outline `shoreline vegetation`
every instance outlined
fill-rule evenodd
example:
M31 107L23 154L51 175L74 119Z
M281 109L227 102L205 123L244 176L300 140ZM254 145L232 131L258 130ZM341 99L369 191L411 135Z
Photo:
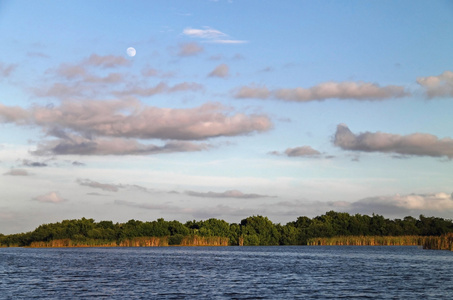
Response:
M6 235L0 234L0 247L26 247L37 248L60 247L154 247L177 246L263 246L280 245L339 246L420 246L425 249L448 250L453 251L453 221L435 217L427 217L420 215L419 220L409 216L402 219L389 220L379 215L353 215L330 211L325 214L311 219L307 217L298 217L296 221L290 222L285 225L275 224L266 217L260 216L251 216L238 223L227 223L226 221L212 218L204 221L188 221L184 224L178 221L166 221L162 218L151 222L131 220L125 223L114 223L110 221L96 222L92 219L65 220L61 222L41 225L31 232Z

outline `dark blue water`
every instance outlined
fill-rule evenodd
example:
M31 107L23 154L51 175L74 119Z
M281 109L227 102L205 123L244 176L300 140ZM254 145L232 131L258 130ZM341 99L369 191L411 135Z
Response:
M416 247L331 247L176 247L154 248L60 248L46 249L0 248L0 299L27 299L36 298L49 299L88 298L107 299L291 299L295 298L310 299L362 299L366 298L381 299L453 299L453 252L423 250Z

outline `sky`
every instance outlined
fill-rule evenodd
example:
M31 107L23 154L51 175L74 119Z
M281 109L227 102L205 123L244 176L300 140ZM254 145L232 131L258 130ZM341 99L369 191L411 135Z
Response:
M453 215L453 31L453 1L326 1L207 0L187 1L44 1L2 0L0 4L0 233L7 234L31 231L41 224L81 218L125 222L131 219L149 221L160 218L182 221L218 218L234 224L249 216L262 215L277 223L285 224L302 216L315 217L331 210L353 214L379 214L391 219L423 215L451 219ZM136 50L135 56L127 55L129 46Z

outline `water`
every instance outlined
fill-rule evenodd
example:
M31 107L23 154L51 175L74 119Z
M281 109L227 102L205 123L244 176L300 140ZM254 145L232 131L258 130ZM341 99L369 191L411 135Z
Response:
M336 299L349 299L453 299L453 252L423 250L416 247L347 247L286 247L175 247L153 248L60 248L46 249L0 248L0 299L66 299L70 298L123 299Z

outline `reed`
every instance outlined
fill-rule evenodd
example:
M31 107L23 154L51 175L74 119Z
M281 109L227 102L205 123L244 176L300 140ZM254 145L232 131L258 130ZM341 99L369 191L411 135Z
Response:
M72 247L117 247L117 241L98 240L94 239L81 240L61 239L56 239L58 240L42 241L32 242L29 247L32 248L51 248Z
M187 236L183 238L180 244L180 246L228 246L229 244L229 238L225 237L211 236L213 237L203 237L195 235L191 236Z
M419 236L339 236L337 237L331 237L311 238L307 240L307 245L314 246L357 246L421 246L424 242L427 237Z
M29 247L32 248L50 248L73 247L158 247L169 246L169 237L137 237L133 238L116 241L92 239L75 240L67 239L61 239L46 241L42 241L32 242ZM194 236L184 236L178 244L173 244L171 245L188 246L229 246L229 239L225 237L204 237L194 235Z
M152 247L167 246L169 245L168 241L168 237L137 237L129 239L128 239L118 242L118 246L121 247Z
M424 249L437 250L448 250L453 251L453 233L449 233L439 236L434 236L426 237L425 242L424 240L423 247Z

